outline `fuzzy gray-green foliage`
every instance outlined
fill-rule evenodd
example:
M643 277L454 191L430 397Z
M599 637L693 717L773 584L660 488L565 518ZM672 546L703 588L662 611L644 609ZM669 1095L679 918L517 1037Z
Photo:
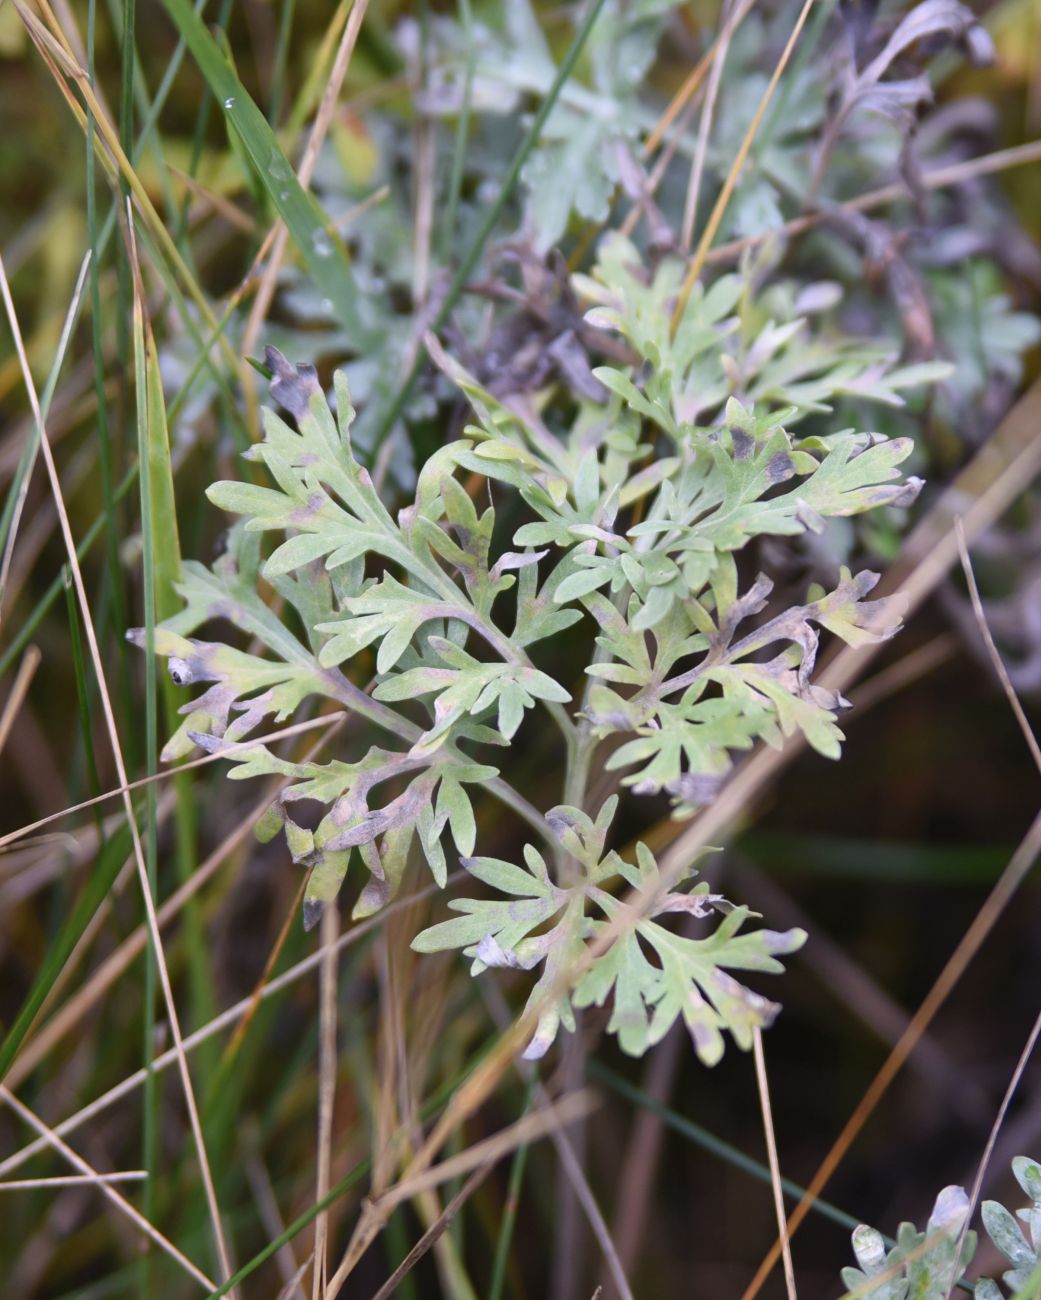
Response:
M975 1253L976 1233L964 1231L970 1208L969 1200L963 1188L951 1185L940 1192L924 1231L920 1232L909 1222L902 1223L898 1229L896 1245L888 1250L884 1239L877 1230L862 1224L852 1233L852 1245L859 1266L842 1269L842 1278L848 1293L860 1300L945 1300L955 1282L959 1279Z
M987 1233L994 1245L1012 1266L1002 1274L1002 1281L1011 1293L1020 1293L1029 1285L1035 1288L1041 1283L1041 1164L1025 1156L1017 1156L1012 1163L1012 1172L1030 1203L1012 1213L997 1201L989 1200L982 1202L981 1215ZM980 1279L975 1288L976 1300L1002 1300L1003 1293L999 1285L991 1279Z
M977 1300L1004 1300L1005 1293L995 1280L983 1276L971 1287L962 1279L977 1250L977 1234L967 1228L971 1205L963 1188L950 1185L939 1194L925 1231L919 1233L910 1222L901 1224L891 1250L878 1230L862 1224L852 1233L852 1245L859 1267L847 1267L841 1271L848 1295L860 1300L946 1300L955 1286L972 1291ZM1013 1214L994 1199L982 1202L981 1217L989 1239L1012 1267L1002 1275L1002 1283L1017 1297L1035 1296L1041 1280L1041 1163L1021 1155L1012 1160L1012 1173L1030 1202Z
M578 1006L614 999L611 1024L625 1050L638 1055L682 1017L703 1060L718 1060L727 1031L744 1047L777 1007L735 980L730 970L775 971L804 935L745 929L749 912L696 888L659 887L658 864L644 845L629 862L607 848L618 800L609 798L593 821L581 807L584 779L600 739L620 738L607 764L635 796L665 791L682 817L710 799L739 751L798 733L828 758L838 757L840 697L813 684L820 633L857 645L890 637L901 617L894 599L868 600L876 575L842 570L832 584L778 608L769 577L743 578L737 557L756 539L819 532L827 519L909 504L919 484L900 476L911 443L851 430L799 437L797 424L851 390L896 404L902 389L936 376L935 368L896 369L874 348L812 330L805 314L759 324L752 277L736 273L691 296L674 337L668 319L680 267L667 260L648 278L631 245L606 240L594 276L576 285L593 305L587 324L614 337L632 361L595 371L601 387L573 402L569 426L554 434L530 404L503 404L430 339L434 359L471 404L475 420L420 467L413 501L394 515L351 448L352 404L343 374L336 376L335 416L313 372L269 350L273 396L296 421L265 411L263 440L246 454L264 465L273 485L220 482L209 491L214 504L238 516L226 555L212 568L185 566L184 610L157 630L156 643L178 684L208 683L163 754L173 760L197 745L218 752L266 725L287 723L307 700L332 700L383 735L351 761L295 764L257 743L229 751L233 777L281 775L288 785L260 828L265 837L284 829L292 858L310 871L304 907L308 925L336 897L355 849L368 872L354 915L368 915L396 894L414 842L442 886L448 874L447 830L468 872L501 896L453 902L462 915L418 935L417 949L465 948L475 966L544 967L532 998L558 989L528 1051L541 1055ZM561 732L564 801L544 814L511 787L501 753L536 709ZM478 856L471 798L477 784L521 813L543 844L524 849L524 866ZM532 663L532 648L585 629L586 657L553 672ZM463 482L476 474L528 516L503 538L493 505L478 506ZM653 905L600 952L626 886L642 890ZM254 640L249 652L192 635L217 617ZM721 923L702 938L678 936L661 919L678 912ZM298 800L318 801L328 810L312 831L291 815ZM352 681L354 666L375 652L371 695ZM262 598L271 588L298 616L292 626ZM583 972L569 993L564 975L572 967Z

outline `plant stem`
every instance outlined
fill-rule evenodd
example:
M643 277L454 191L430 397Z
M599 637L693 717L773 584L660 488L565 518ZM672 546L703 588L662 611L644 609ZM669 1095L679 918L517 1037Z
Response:
M569 746L563 800L565 804L583 810L583 802L585 798L592 756L597 742L592 733L592 725L583 718L574 729L574 737Z
M333 695L350 710L411 744L418 740L422 734L420 728L378 701L372 699L362 690L349 681L338 668L325 671L325 676L333 686ZM502 803L513 810L536 831L548 843L555 846L557 842L541 813L507 782L501 778L494 778L486 783L486 788ZM473 761L453 748L446 751L456 763ZM568 727L572 725L567 718Z

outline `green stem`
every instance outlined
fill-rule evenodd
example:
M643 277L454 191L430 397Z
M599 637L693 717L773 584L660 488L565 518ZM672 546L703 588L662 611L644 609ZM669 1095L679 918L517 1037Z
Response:
M324 674L331 686L331 694L349 709L410 744L415 743L423 734L420 728L380 702L373 699L347 679L339 669L331 669ZM541 813L507 782L500 777L486 783L486 787L499 801L513 810L548 843L555 846L557 842ZM452 746L446 751L454 762L472 762Z
M475 46L472 15L470 0L458 0L459 17L467 38L467 49L462 103L456 129L454 149L449 184L449 192L446 215L442 231L441 248L442 260L447 264L451 259L452 246L462 185L466 147L470 128L475 56Z
M563 798L563 803L584 811L583 804L586 794L592 757L597 743L596 739L591 733L591 724L582 719L575 729L575 737L569 746Z

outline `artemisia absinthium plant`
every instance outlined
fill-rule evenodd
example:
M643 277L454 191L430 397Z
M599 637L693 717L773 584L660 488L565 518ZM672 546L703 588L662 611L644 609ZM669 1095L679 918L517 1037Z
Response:
M218 563L185 565L182 611L158 629L156 642L179 686L206 684L163 753L168 762L198 747L218 752L261 726L287 723L308 700L332 700L354 715L353 756L312 763L289 762L261 744L231 750L232 778L279 775L287 784L258 827L262 839L284 832L293 861L309 872L303 918L309 927L337 896L353 856L368 875L352 915L370 915L396 894L410 859L421 855L441 886L455 856L483 889L447 905L455 914L414 937L418 952L463 948L475 975L491 965L542 971L530 995L541 1013L527 1055L541 1056L580 1006L611 1004L609 1027L627 1053L641 1054L682 1018L703 1061L718 1061L728 1031L742 1048L778 1008L735 978L734 971L777 972L806 935L747 928L751 912L712 893L691 864L684 881L661 880L654 854L642 843L625 859L612 845L620 799L667 793L681 818L713 798L738 753L800 732L821 755L839 757L838 697L812 680L822 631L854 646L891 637L901 618L896 600L868 600L877 575L844 570L791 607L774 608L770 576L747 571L742 555L756 539L821 532L830 518L909 504L919 483L900 476L911 442L848 429L800 437L799 422L850 395L899 405L901 390L936 377L936 366L894 369L891 359L840 334L818 314L827 296L808 292L780 326L760 309L783 285L760 290L749 267L694 290L674 334L669 328L683 267L668 259L649 275L632 244L607 235L592 275L574 280L592 326L605 330L632 363L594 370L600 397L566 398L554 432L534 406L504 406L431 339L429 349L472 407L474 422L421 466L413 501L392 512L351 450L351 394L338 374L332 407L312 370L270 350L271 395L291 419L266 410L263 440L246 454L265 465L272 486L220 481L209 492L213 504L239 517ZM531 709L559 732L559 804L542 810L511 783L510 744ZM479 785L525 820L531 839L511 862L479 855L471 792ZM557 677L533 664L532 649L566 632L566 647L584 647ZM217 618L235 627L253 651L192 635ZM617 793L589 808L590 774L614 773ZM327 809L312 831L293 815L304 800ZM512 537L496 531L496 507L511 496ZM619 916L630 887L652 904ZM291 627L264 596L273 592L294 615ZM682 918L696 918L694 934L676 932Z

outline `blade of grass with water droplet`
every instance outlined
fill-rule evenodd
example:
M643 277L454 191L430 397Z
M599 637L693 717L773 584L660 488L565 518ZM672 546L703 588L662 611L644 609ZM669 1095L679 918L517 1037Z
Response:
M314 198L302 188L269 123L224 59L219 48L187 0L164 0L164 6L187 44L212 92L223 106L273 204L285 224L316 284L320 285L359 348L372 347L376 339L365 317L364 306L344 247Z

